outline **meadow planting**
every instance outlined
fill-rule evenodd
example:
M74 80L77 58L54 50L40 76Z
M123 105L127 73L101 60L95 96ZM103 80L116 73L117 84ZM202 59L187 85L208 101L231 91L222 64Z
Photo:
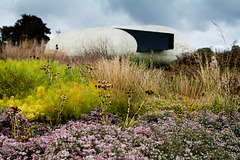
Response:
M235 50L220 52L213 52L203 49L190 54L185 54L170 65L153 64L151 57L137 60L131 54L121 57L116 56L109 58L96 53L92 54L88 53L84 56L75 58L70 58L57 51L50 53L44 53L44 44L28 44L24 43L17 46L7 44L2 47L0 57L0 159L240 159L240 64L240 50ZM213 54L218 62L218 69L213 70L211 64Z

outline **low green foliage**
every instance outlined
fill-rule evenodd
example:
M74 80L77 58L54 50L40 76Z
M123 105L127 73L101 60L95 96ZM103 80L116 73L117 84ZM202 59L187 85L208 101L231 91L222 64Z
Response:
M41 86L47 87L61 80L61 81L65 82L74 81L79 83L83 82L84 78L78 76L80 72L77 68L70 68L66 65L59 65L58 61L51 62L47 60L35 60L31 59L21 60L16 60L8 59L6 60L0 60L0 99L2 99L4 94L8 97L15 96L20 97L25 97L29 95L31 90L32 90L38 86L43 85ZM45 67L48 66L48 68Z
M4 61L0 59L0 85L1 83L0 90L0 98L3 98L3 95L6 94L6 96L10 97L11 96L15 96L24 97L28 95L30 90L34 89L38 84L43 84L45 80L44 74L40 72L38 72L40 68L40 66L44 64L44 62L42 61L38 61L38 62L31 60L29 60L21 61L17 60L8 59Z
M65 123L72 119L76 120L79 119L80 114L89 113L93 109L99 106L100 102L98 98L98 93L93 84L91 83L88 85L82 84L78 84L74 82L69 83L61 83L60 86L55 86L47 89L40 85L36 90L32 91L32 95L30 95L25 99L24 103L20 108L22 113L30 120L46 121L55 124Z
M14 97L9 98L5 96L4 99L0 100L0 105L2 108L9 109L9 107L14 106L20 108L22 114L25 115L28 120L33 121L47 122L53 125L63 123L65 123L70 120L77 120L81 114L88 113L95 108L100 106L100 101L98 97L98 92L93 83L89 83L88 85L82 84L78 84L74 82L70 82L68 83L55 84L51 87L47 88L40 86L33 90L32 90L30 95L23 99L18 99Z

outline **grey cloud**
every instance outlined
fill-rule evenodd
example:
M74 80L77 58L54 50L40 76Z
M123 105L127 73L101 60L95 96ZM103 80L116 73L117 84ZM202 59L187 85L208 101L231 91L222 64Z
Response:
M64 1L54 0L48 1L50 0L26 0L24 1L16 1L13 8L14 12L20 17L20 15L24 13L29 14L35 15L43 19L43 21L51 26L54 26L53 22L55 23L55 31L58 27L60 30L63 26L65 30L66 29L80 28L84 26L88 26L88 27L96 25L102 23L101 19L103 19L104 15L102 5L105 5L104 0L95 1L89 0L84 1L74 0ZM57 23L58 25L57 27L56 25Z
M187 25L181 24L187 22L189 30L194 28L200 30L207 30L210 23L208 22L214 21L219 22L224 21L230 24L235 24L235 22L240 19L240 12L239 8L240 4L240 1L234 0L228 0L230 1L222 0L194 0L196 1L184 0L179 1L177 0L152 0L148 1L142 0L109 0L109 3L113 10L123 10L129 14L132 18L132 19L144 24L152 24L165 25L176 28L180 28Z
M240 1L236 0L225 1L223 0L212 0L214 1L209 1L209 5L211 5L214 12L214 15L217 21L225 21L223 22L227 23L231 25L234 25L238 23L240 19L240 11L239 7L240 5Z
M37 1L33 0L25 0L24 2L20 1L17 1L15 5L15 9L18 15L25 13L30 14L30 13L38 16L44 19L45 18L49 17L50 18L56 17L56 19L62 19L63 22L66 21L73 27L80 27L79 24L83 26L93 26L101 23L97 23L99 22L103 23L102 19L105 19L106 16L110 16L112 15L107 15L107 13L113 13L104 10L107 9L103 6L107 5L105 0L100 0L96 1L90 0L83 0L85 1L79 0L68 0L70 1L62 0L63 1L55 0L50 0L52 1L46 0Z
M171 12L168 13L170 14L165 14L168 12L166 11L172 9L169 7L171 7L170 3L166 3L167 6L163 6L161 2L157 0L150 1L128 0L124 0L120 1L116 0L109 0L109 3L112 8L112 10L119 11L123 10L129 14L134 20L139 22L140 23L149 24L154 22L161 23L159 20L168 21L166 20L171 19Z

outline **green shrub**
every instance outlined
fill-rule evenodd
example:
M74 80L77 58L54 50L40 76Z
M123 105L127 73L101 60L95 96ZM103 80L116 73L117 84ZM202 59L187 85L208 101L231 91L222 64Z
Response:
M39 60L37 64L34 60L28 60L24 61L8 59L6 61L0 60L0 85L1 83L0 90L0 98L2 98L5 93L7 97L16 96L18 96L23 97L28 95L29 91L36 87L37 84L40 84L44 83L44 74L40 74L42 73L37 71L41 68L40 67L44 62Z
M91 83L88 85L82 84L78 84L74 82L69 83L62 83L56 87L55 85L52 87L47 89L41 85L37 89L32 92L32 95L30 95L25 99L25 103L20 107L22 113L30 120L46 121L52 123L53 125L56 124L65 123L69 120L73 119L75 120L79 119L80 114L84 113L88 113L96 107L100 106L100 102L98 97L98 93L93 84Z
M0 60L0 99L2 99L5 93L7 97L15 96L20 97L25 97L29 95L30 91L40 85L46 87L50 86L52 84L57 83L61 80L64 82L74 81L79 83L83 82L83 78L78 76L80 72L78 68L71 68L66 65L59 65L59 62L55 61L52 63L46 60L35 60L31 59L21 60L16 60L8 59L6 60ZM44 66L49 66L48 70L44 70Z

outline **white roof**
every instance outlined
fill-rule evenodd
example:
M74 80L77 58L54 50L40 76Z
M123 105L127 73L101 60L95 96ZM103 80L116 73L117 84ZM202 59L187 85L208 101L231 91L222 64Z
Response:
M144 31L150 31L157 32L170 33L174 34L174 49L172 50L161 51L161 54L156 52L156 58L159 56L173 56L176 60L176 55L179 55L184 52L191 52L194 50L192 46L187 39L187 38L177 31L171 28L162 26L148 25L142 26L126 26L104 27L90 28L80 29L76 29L60 33L60 34L55 36L54 38L49 41L46 47L46 50L56 50L56 43L58 46L60 51L66 52L68 56L78 56L82 55L87 52L97 51L98 50L104 52L108 54L116 54L135 53L141 56L147 55L147 53L137 53L137 43L134 37L128 33L118 28L127 29L139 30Z

